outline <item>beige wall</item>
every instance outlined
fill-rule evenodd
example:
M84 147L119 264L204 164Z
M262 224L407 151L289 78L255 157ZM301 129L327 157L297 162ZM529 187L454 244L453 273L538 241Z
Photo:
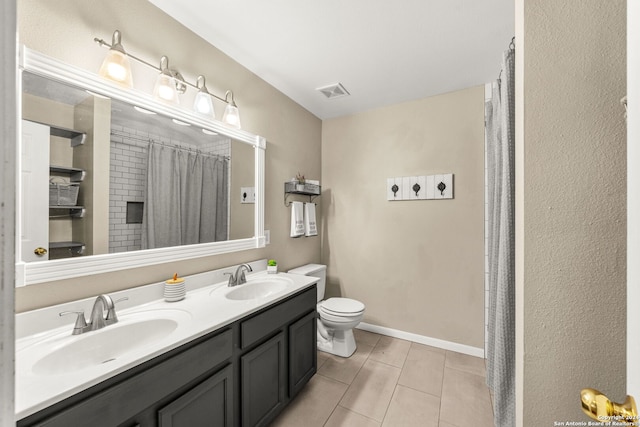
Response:
M18 25L20 42L33 49L80 67L97 72L107 50L92 42L95 36L109 41L114 30L122 30L124 48L149 61L158 61L162 54L169 56L171 65L176 67L193 83L198 74L205 74L210 92L223 95L225 90L232 89L241 112L243 128L266 138L268 142L266 154L266 195L265 228L271 230L271 244L264 249L239 252L230 254L94 276L90 278L68 280L16 289L16 312L162 280L175 272L186 275L254 259L275 258L283 270L305 263L320 261L320 238L289 239L289 213L283 205L283 182L300 170L311 176L320 176L320 155L321 121L278 91L144 0L131 1L123 0L104 1L90 0L21 0L18 4ZM143 67L133 64L135 87L151 94L154 82L154 73ZM215 106L218 117L222 115L223 105L218 102ZM191 101L185 97L183 105L190 105Z
M73 148L74 167L85 169L87 176L81 184L78 200L78 204L84 206L86 210L85 216L80 220L73 220L73 240L85 243L85 255L105 254L109 253L109 169L110 147L111 109L111 100L95 97L89 97L75 107L75 114L74 129L85 132L87 136L84 144Z
M231 218L229 232L230 239L237 239L250 237L254 236L255 204L245 204L241 203L241 187L253 187L255 182L254 159L255 155L254 148L246 144L235 142L231 144L231 166L230 201L230 214Z
M560 2L553 0L524 1L524 29L521 76L524 80L523 142L524 180L517 189L523 199L523 228L517 231L524 251L522 280L518 285L523 298L524 334L523 378L524 426L550 426L555 421L587 421L580 408L579 393L583 387L595 387L617 401L623 401L625 388L626 150L625 124L620 99L626 92L625 1L575 0Z
M322 139L322 174L323 178L322 215L322 261L328 265L328 294L352 297L366 304L365 322L470 346L482 348L484 334L484 234L484 88L480 86L341 118L324 121ZM454 173L454 200L400 201L386 201L386 178L401 176L429 175L438 173Z

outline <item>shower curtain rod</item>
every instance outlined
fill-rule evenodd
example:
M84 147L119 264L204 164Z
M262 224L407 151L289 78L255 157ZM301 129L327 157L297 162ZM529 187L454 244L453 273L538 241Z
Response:
M221 155L203 152L202 150L193 148L185 147L175 144L164 143L160 141L153 140L152 138L145 138L136 136L132 136L129 134L120 134L116 131L111 130L111 135L120 136L126 135L126 139L134 140L148 144L155 144L160 145L164 147L173 148L181 150L188 151L203 155L225 160L230 160L230 156L223 156ZM121 143L126 143L128 142L122 141Z
M515 50L515 36L513 36L508 46L509 50ZM501 69L497 80L500 81L502 72L502 69Z

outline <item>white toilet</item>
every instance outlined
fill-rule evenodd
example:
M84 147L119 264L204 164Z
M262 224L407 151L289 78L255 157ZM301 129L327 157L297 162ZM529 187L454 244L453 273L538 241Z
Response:
M319 350L343 357L350 357L356 351L356 344L352 329L359 324L363 318L365 307L362 302L347 298L330 298L323 301L326 284L326 266L318 264L308 264L303 266L289 270L288 273L305 275L319 278L317 285L317 310L319 317L317 323L317 345Z

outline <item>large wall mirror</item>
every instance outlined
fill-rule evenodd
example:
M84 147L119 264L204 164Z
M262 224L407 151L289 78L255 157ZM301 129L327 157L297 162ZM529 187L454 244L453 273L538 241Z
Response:
M96 75L24 48L21 52L21 95L22 107L19 173L18 252L18 286L248 249L264 247L264 138L236 129L181 108L160 103L147 94L117 86Z

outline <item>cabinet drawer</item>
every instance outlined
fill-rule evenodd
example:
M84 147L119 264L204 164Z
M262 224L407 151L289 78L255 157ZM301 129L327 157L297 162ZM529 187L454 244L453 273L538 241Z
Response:
M153 404L174 391L206 373L232 356L232 330L228 330L196 345L145 371L126 379L122 382L52 416L34 425L43 426L64 426L77 425L78 420L82 420L82 425L96 427L100 426L111 427L119 424L138 414L141 410Z
M245 348L253 344L292 320L297 318L315 308L317 301L317 295L316 286L314 285L299 294L247 320L242 322L240 326L241 338L241 348Z

